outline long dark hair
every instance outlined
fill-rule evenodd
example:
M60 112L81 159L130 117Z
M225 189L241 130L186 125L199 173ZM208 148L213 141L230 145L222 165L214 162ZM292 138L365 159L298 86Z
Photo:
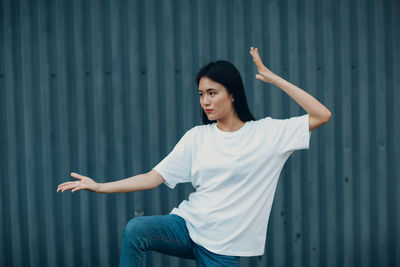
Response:
M229 94L233 96L234 100L233 104L236 112L241 120L245 122L248 121L255 120L252 114L249 109L241 76L239 72L235 66L231 63L227 61L222 60L218 60L218 61L210 63L201 68L197 75L196 79L197 87L199 84L199 82L202 77L206 77L225 86ZM203 124L211 124L217 121L210 121L207 116L203 109L201 107L201 116Z

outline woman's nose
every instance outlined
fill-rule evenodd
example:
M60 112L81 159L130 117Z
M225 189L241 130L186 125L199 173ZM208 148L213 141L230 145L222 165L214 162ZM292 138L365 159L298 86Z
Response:
M210 103L210 99L206 96L208 95L205 95L203 101L205 105L206 105Z

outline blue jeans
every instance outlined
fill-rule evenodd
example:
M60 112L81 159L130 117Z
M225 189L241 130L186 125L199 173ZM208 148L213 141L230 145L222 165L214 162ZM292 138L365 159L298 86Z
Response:
M185 220L179 216L171 214L162 216L145 216L134 218L127 223L123 232L121 253L120 262L120 267L146 266L146 250L153 250L165 254L183 258L196 260L197 266L203 266L207 267L218 266L239 266L239 256L228 256L216 254L207 250L203 247L198 245L191 240L186 225Z

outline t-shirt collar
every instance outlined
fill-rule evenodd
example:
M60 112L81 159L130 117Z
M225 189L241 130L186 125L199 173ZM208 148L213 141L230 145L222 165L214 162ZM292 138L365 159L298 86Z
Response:
M240 135L245 129L246 128L248 123L246 121L243 126L237 130L232 132L227 131L223 131L221 130L217 127L217 123L213 123L213 129L216 134L220 136L227 137L231 137Z

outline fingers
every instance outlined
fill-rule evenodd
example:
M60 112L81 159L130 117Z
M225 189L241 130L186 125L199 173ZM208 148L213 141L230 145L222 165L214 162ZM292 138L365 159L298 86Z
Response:
M71 185L67 185L62 187L57 190L57 192L59 191L63 192L69 190L71 190L71 192L78 191L76 190L81 190L82 188L82 186L78 184L69 184Z
M251 47L250 49L250 53L253 58L254 63L256 64L257 68L261 68L263 65L261 59L259 55L258 48Z
M253 58L258 56L259 58L259 55L258 48L250 47L250 53L253 57Z
M71 182L66 182L59 185L58 188L68 185L75 183L76 182L73 182L69 181Z
M70 175L75 178L77 179L81 179L80 180L86 177L77 173L72 172Z
M71 181L63 183L59 185L58 184L57 192L61 191L62 192L66 191L67 190L72 190L71 192L77 191L80 190L85 189L81 182L81 181L85 182L86 180L83 179L87 178L87 177L74 172L73 171L70 175L74 178L78 179L80 181Z
M72 192L78 191L84 189L84 187L83 189L80 185L79 187L77 187L71 190L71 193L74 193Z
M78 182L65 182L67 183L60 184L57 189L57 192L62 191L60 192L65 192L63 191L74 189L78 187L81 187L81 184Z
M69 182L62 184L58 186L57 191L58 193L59 191L63 192L70 189L75 187L75 185L76 187L75 182Z

